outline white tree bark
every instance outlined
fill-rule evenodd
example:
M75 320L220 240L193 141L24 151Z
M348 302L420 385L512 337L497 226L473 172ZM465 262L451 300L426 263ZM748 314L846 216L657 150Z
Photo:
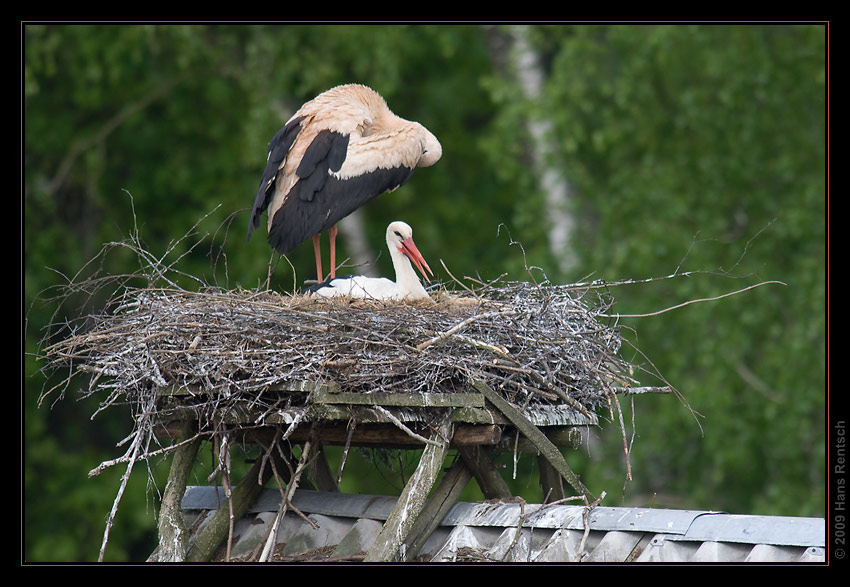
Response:
M549 222L546 229L549 248L554 257L558 260L558 268L562 274L567 274L577 266L577 257L572 246L572 239L575 223L571 204L572 192L571 187L558 163L557 149L553 141L553 125L549 119L532 116L527 119L528 132L532 138L531 153L535 174L539 179L540 188L544 193ZM526 99L533 104L541 99L544 81L544 76L538 56L529 42L527 25L520 25L509 28L511 44L510 51L510 60L514 73Z

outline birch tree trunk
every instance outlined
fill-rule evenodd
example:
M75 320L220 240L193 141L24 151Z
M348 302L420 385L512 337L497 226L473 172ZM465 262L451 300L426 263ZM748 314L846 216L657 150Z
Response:
M561 274L566 275L577 266L577 257L572 245L575 222L571 200L573 195L571 187L558 160L558 151L554 142L553 124L548 118L531 111L525 122L531 139L530 152L534 175L538 178L538 183L545 196L546 216L548 220L546 231L549 249L557 261ZM544 74L539 57L529 41L529 27L525 25L510 26L501 42L491 43L491 50L505 54L494 58L503 63L505 73L515 78L527 103L536 104L540 102L544 84ZM499 34L494 29L490 29L490 35Z

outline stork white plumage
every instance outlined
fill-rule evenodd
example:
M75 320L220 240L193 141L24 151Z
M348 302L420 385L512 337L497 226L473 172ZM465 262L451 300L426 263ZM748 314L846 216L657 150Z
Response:
M323 280L319 235L326 230L330 235L330 276L335 277L336 253L335 242L337 222L374 197L400 187L410 178L415 168L431 166L441 158L442 149L438 139L421 124L403 119L392 113L383 98L370 88L357 84L348 84L329 89L303 105L269 143L267 164L258 190L249 223L248 238L259 225L261 214L268 209L268 241L277 252L284 255L309 237L313 238L318 280Z
M346 296L354 298L366 298L384 300L419 300L429 298L410 262L414 263L426 280L430 281L427 273L433 273L412 239L412 227L401 221L394 221L387 227L386 240L395 272L396 280L392 281L386 278L374 278L362 276L350 276L331 279L309 289L316 295L327 297L335 297Z

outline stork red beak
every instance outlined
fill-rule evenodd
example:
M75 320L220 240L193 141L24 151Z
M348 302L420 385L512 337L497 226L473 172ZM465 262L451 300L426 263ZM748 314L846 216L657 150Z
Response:
M425 270L433 276L433 273L424 258L419 251L411 237L402 241L400 251L408 257L422 274L425 280L430 283L430 280Z

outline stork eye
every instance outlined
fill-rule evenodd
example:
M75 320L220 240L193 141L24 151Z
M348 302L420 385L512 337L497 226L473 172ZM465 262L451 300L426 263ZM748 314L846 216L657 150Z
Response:
M402 238L402 236L400 232L398 231L394 231L394 234L400 238Z

